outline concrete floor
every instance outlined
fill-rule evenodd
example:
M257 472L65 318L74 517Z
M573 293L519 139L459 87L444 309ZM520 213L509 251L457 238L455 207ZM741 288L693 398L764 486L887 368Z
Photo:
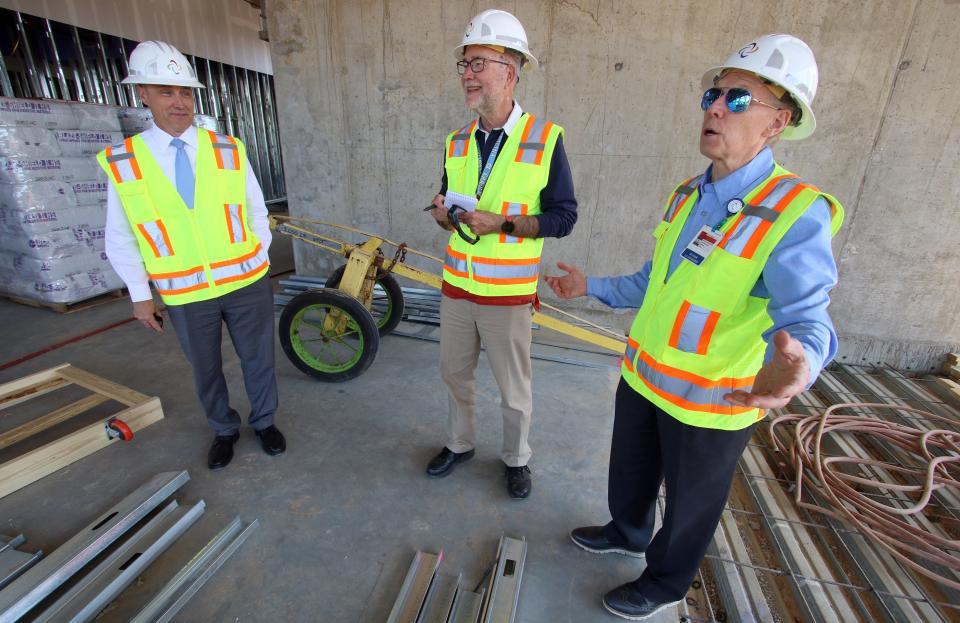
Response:
M641 574L643 561L584 553L568 541L570 528L606 521L606 473L617 370L534 361L535 413L531 436L534 492L525 502L508 499L499 454L500 437L499 394L485 361L478 370L480 438L476 458L442 481L425 478L424 465L445 441L446 395L437 372L437 344L394 336L383 339L375 364L361 377L345 384L323 384L298 372L277 345L277 372L282 403L276 422L288 437L288 453L279 457L265 456L250 429L243 429L234 461L225 471L209 472L204 462L211 435L195 401L188 367L172 331L156 337L133 321L0 371L0 383L66 362L161 399L166 418L138 434L132 442L109 447L0 500L0 533L26 535L29 546L51 552L92 520L158 472L187 469L192 479L175 496L183 505L205 500L205 515L112 604L99 620L119 621L128 619L208 540L236 515L247 521L258 518L261 526L181 613L178 621L279 621L370 622L386 620L415 550L445 551L442 571L464 574L465 583L476 584L495 556L499 536L525 537L529 544L517 621L536 623L614 621L599 602L604 591ZM124 299L68 315L14 304L0 300L0 366L54 343L128 317L130 304ZM225 341L225 368L235 408L247 412L238 359ZM32 447L29 440L0 454L0 462ZM81 418L51 430L55 437L84 423ZM5 414L0 431L23 414ZM676 610L661 614L661 621L677 621Z

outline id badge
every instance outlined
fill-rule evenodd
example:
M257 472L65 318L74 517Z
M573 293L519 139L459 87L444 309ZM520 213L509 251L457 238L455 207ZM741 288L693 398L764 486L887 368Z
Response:
M687 246L681 254L682 258L696 265L700 265L716 247L724 235L714 230L710 226L704 225L694 238Z

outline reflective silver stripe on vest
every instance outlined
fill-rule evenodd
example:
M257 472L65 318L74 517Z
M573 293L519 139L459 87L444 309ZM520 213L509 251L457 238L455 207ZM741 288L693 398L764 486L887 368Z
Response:
M445 259L445 266L457 273L462 273L465 277L468 272L468 268L466 259L461 259L447 253Z
M133 169L133 161L135 161L135 155L131 152L127 152L125 142L111 146L110 153L106 158L107 162L114 165L120 176L118 183L123 183L136 180L137 177Z
M523 214L523 204L517 203L508 203L506 210L503 214L506 216L518 216ZM504 243L520 243L523 238L504 234Z
M627 363L629 368L633 369L635 360L637 356L637 347L632 345L629 340L625 350L624 357Z
M258 252L254 255L240 262L211 269L211 273L215 284L219 285L226 280L247 275L264 266L268 260L267 252L260 246Z
M711 311L710 309L690 304L683 318L678 341L676 348L681 351L693 353L697 352L699 343Z
M228 226L230 233L230 239L234 244L246 241L246 235L242 221L242 208L241 204L226 204L228 215Z
M190 289L195 289L197 285L206 287L207 279L206 274L202 267L198 267L195 272L187 275L172 277L162 277L164 278L151 277L159 293L164 294L173 294Z
M526 278L532 280L538 277L539 271L539 261L534 264L501 264L485 263L478 258L474 258L473 265L473 270L474 278L495 279L521 279Z
M465 157L467 154L469 143L472 137L469 131L473 124L473 122L457 131L453 136L451 140L451 147L452 151L448 156L455 157Z
M224 170L239 170L239 149L237 145L231 142L227 135L214 134L215 138L212 143L212 147L219 152L221 163L222 161Z
M636 374L652 386L688 402L705 407L721 407L732 409L731 405L722 398L724 394L737 390L749 391L752 386L734 387L732 383L728 383L710 388L703 387L658 371L651 367L641 357L636 360Z
M167 245L166 239L164 236L163 230L160 225L160 221L143 222L141 226L152 241L154 246L157 251L159 257L166 257L172 255L172 251Z
M672 221L677 210L684 199L695 192L700 183L703 176L701 175L695 177L686 184L679 186L676 191L673 200L670 205L664 216L665 221Z
M526 134L528 141L520 144L517 156L515 161L531 164L536 164L536 159L538 155L544 151L546 138L545 129L548 122L544 119L534 117L530 126L530 130Z
M753 234L763 221L774 221L779 214L773 209L784 196L800 182L799 178L785 178L778 182L774 190L758 205L751 205L743 210L744 217L737 225L735 231L723 246L726 251L737 256L741 255Z

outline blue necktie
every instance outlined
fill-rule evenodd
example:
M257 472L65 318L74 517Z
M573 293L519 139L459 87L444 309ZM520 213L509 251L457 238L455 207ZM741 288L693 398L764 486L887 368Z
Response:
M194 174L185 150L185 142L178 138L174 138L171 143L177 150L175 161L175 178L177 190L186 205L189 209L193 208L195 184Z

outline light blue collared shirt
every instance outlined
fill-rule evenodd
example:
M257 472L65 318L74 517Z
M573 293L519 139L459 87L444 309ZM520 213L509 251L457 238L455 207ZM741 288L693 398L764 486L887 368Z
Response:
M828 314L829 292L837 284L837 270L831 247L831 209L826 199L818 198L787 232L773 251L750 295L769 299L768 310L774 325L762 335L768 345L764 361L769 361L773 353L770 337L778 330L785 329L803 345L810 369L810 384L815 380L824 366L831 361L837 352L838 340L832 321ZM681 253L704 225L716 226L727 216L727 201L736 198L741 199L771 174L774 168L772 152L768 146L747 164L715 183L702 183L699 198L686 221L671 255L667 276L668 280L682 260ZM648 260L638 273L615 277L588 277L586 292L611 308L639 308L642 304L653 264ZM712 164L706 170L704 181L712 179Z

